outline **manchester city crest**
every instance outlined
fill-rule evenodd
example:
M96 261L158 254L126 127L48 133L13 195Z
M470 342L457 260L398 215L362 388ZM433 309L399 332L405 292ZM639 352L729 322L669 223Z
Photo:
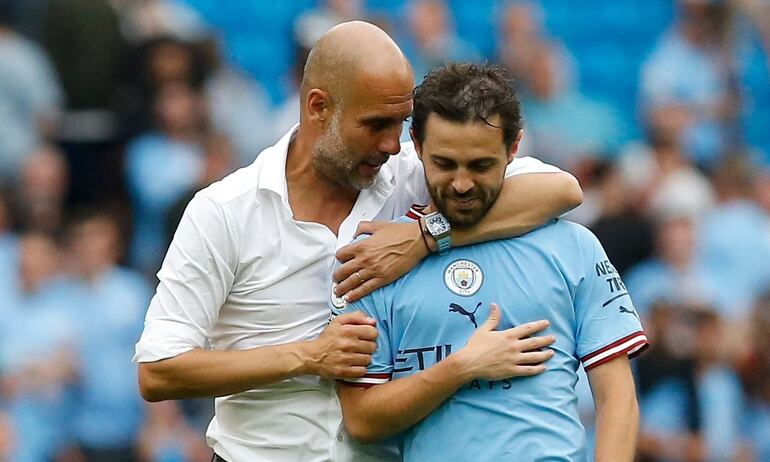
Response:
M444 280L445 284L449 290L458 295L465 296L470 296L476 294L481 287L483 280L483 273L479 266L469 260L457 260L448 265L444 273Z

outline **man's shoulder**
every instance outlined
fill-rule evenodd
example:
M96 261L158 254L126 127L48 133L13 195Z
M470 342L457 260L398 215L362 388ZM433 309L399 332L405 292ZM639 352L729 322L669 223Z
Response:
M501 240L502 243L511 244L516 244L524 241L533 242L553 242L566 240L574 244L576 239L579 243L588 238L594 236L592 232L584 226L578 223L559 218L556 218L529 232L521 236L508 238Z
M555 219L521 236L479 243L458 249L468 249L467 254L471 255L478 254L483 256L498 255L512 252L517 255L539 255L549 261L561 262L565 264L569 261L575 263L582 259L581 255L593 248L598 241L590 230L580 224L562 219Z
M208 198L214 202L223 205L235 199L251 193L257 189L260 169L259 157L255 162L245 167L241 168L221 179L200 190L197 195L203 196Z

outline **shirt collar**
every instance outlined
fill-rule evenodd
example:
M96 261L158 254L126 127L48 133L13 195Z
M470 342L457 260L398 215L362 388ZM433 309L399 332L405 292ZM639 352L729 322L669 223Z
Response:
M290 142L298 128L299 124L296 124L273 145L260 154L256 161L262 161L258 182L258 188L273 191L286 201L288 201L288 197L286 177L286 161Z

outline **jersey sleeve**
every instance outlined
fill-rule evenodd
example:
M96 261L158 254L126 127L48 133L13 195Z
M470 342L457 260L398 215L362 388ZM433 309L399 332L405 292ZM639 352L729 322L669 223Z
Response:
M372 356L371 361L364 376L360 378L344 380L350 385L362 387L368 387L387 382L391 379L393 368L393 360L390 331L389 309L385 302L385 288L382 288L351 304L339 299L337 304L332 301L332 317L358 311L360 311L375 319L378 333L376 341L376 349Z
M585 228L579 227L577 235L583 271L575 293L577 355L587 371L627 353L632 358L648 346L648 341L635 308L624 284L617 272L610 262L597 238Z

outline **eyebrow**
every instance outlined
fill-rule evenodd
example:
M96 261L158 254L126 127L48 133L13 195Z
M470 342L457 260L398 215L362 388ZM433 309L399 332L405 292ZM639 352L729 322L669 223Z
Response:
M401 117L395 117L373 116L365 116L361 118L361 123L368 125L380 125L378 124L387 125L401 123L407 118L411 116L410 115L402 119Z
M473 159L467 162L469 165L473 165L491 162L496 162L500 160L495 156L487 156L489 157L484 157ZM441 154L434 153L430 154L431 159L446 161L456 163L458 162L454 159Z

